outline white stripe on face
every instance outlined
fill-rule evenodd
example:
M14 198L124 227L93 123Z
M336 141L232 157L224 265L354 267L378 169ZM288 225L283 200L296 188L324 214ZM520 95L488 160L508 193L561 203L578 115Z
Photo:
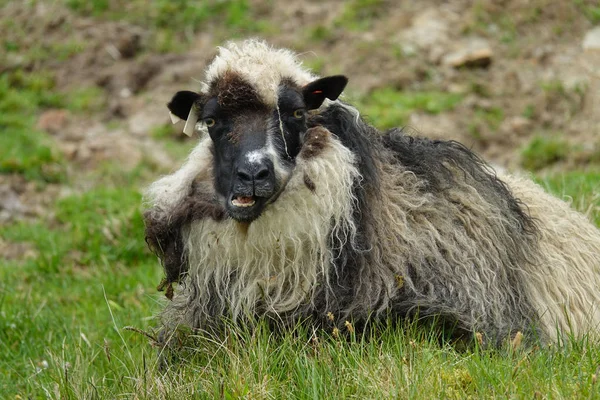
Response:
M267 156L267 150L264 146L263 148L255 150L252 151L246 154L246 157L247 161L251 163L256 164L261 162L263 158Z

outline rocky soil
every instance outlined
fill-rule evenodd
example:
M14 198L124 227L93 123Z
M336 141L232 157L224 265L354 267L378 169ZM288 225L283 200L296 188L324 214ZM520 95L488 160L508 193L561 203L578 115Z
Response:
M419 111L411 113L408 124L424 135L458 140L475 149L495 164L511 168L520 168L520 150L535 136L558 136L578 150L554 168L584 168L600 148L600 29L581 12L581 7L570 1L532 0L479 0L364 1L342 2L334 0L276 1L252 0L253 14L271 28L259 34L278 46L290 47L301 53L306 64L317 68L321 74L343 73L350 78L348 98L360 98L380 88L391 87L401 91L431 90L461 94L465 97L455 109L434 115ZM2 16L21 25L20 34L26 32L24 47L42 44L49 49L49 56L32 61L13 53L0 57L0 72L17 69L28 71L51 70L55 77L57 91L66 95L80 87L95 87L102 98L102 107L82 113L64 109L48 109L38 116L37 127L51 135L69 163L71 186L83 188L90 183L76 177L97 168L106 160L115 160L126 170L134 169L142 160L167 171L177 167L179 160L150 134L161 127L178 137L178 130L170 128L165 104L176 90L195 88L194 78L201 78L203 69L227 35L243 37L245 32L228 32L216 20L186 37L189 43L185 51L156 52L151 28L131 22L82 16L54 2L39 2L33 6L12 2L2 8ZM39 215L50 200L72 189L50 184L42 190L19 176L0 175L0 221L19 215ZM53 57L53 53L73 43L80 45L71 55ZM1 34L7 39L19 33L8 31ZM352 3L369 5L362 8L347 6Z

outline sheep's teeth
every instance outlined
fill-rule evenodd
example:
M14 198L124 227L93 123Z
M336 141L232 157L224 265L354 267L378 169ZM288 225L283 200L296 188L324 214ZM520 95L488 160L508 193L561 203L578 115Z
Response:
M235 198L233 199L232 200L232 204L237 207L250 207L254 205L255 204L255 200L251 200L250 202L240 202Z

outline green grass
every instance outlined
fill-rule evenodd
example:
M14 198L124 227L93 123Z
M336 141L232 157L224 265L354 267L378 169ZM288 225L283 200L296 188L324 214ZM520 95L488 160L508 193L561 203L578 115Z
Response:
M383 12L382 7L384 4L384 0L354 0L346 2L342 13L334 22L335 26L357 31L367 31L375 21L381 14Z
M293 331L275 334L262 323L254 330L247 327L231 327L226 340L199 336L165 372L158 369L158 355L145 336L123 328L131 326L156 334L151 328L157 323L151 318L161 309L162 296L154 289L162 276L158 262L146 248L140 211L141 196L136 188L147 179L148 166L141 165L139 170L128 173L113 172L114 184L101 181L90 191L58 199L50 215L43 220L18 222L0 227L0 240L6 243L25 243L30 250L28 257L0 262L0 398L119 398L350 398L532 398L541 395L553 398L597 398L599 388L594 379L600 357L600 346L588 344L584 341L567 341L547 348L525 347L514 350L508 345L498 350L456 347L440 341L438 331L410 322L399 326L379 325L366 337L337 338L328 330L313 331L301 324ZM572 197L577 208L586 211L600 224L600 173L573 172L565 175L552 175L539 180L553 193Z
M47 304L32 310L26 308L6 323L4 342L32 357L18 372L9 366L4 395L13 399L16 393L33 398L116 398L122 396L136 398L275 398L280 399L363 398L533 398L543 395L552 398L596 398L598 394L597 371L600 348L580 341L569 341L545 349L531 348L484 350L477 347L465 353L438 342L435 336L409 323L398 327L381 326L364 338L337 339L325 332L312 333L301 324L292 332L275 335L261 323L256 329L233 327L225 340L196 336L195 346L185 351L185 359L176 360L164 371L158 371L158 356L143 336L122 328L145 315L134 305L147 294L128 302L118 296L119 287L97 283L85 295L97 301L92 308L80 308L81 299L76 298L61 306ZM38 352L32 350L30 338L46 339ZM61 308L70 309L73 318L60 317Z
M0 63L4 66L9 66L15 63L19 66L29 66L47 62L52 63L65 61L86 48L86 43L73 35L62 38L64 34L71 35L75 29L69 19L60 19L54 30L45 29L55 16L54 4L46 4L47 10L42 16L35 8L35 2L19 5L19 7L10 7L8 2L0 2L0 15L4 15L6 6L6 18L0 18L0 31L2 35L0 39ZM35 16L25 19L23 17L24 11ZM56 34L57 30L63 33L60 37ZM21 13L14 13L17 8Z
M149 42L149 50L163 52L184 51L189 44L193 43L193 34L202 30L210 30L215 34L220 28L227 27L227 33L223 35L224 39L228 39L261 32L269 32L273 30L269 25L254 16L250 1L246 0L209 0L205 1L183 0L158 0L149 2L139 0L129 1L125 3L108 0L62 0L63 4L78 14L104 19L123 21L149 28L152 38Z
M103 371L100 380L104 382L123 378L115 367L126 355L127 346L142 343L134 337L124 344L120 339L121 332L114 326L113 316L124 324L134 321L139 324L153 314L157 295L154 287L160 279L154 256L147 250L143 235L143 224L140 212L141 197L135 189L126 188L97 188L83 194L70 196L56 201L54 215L46 220L14 223L0 228L0 237L4 241L27 244L35 256L19 260L4 260L0 266L0 347L0 369L7 372L0 377L0 398L17 394L36 397L42 396L45 390L53 391L53 380L47 380L51 375L45 366L61 359L61 369L68 362L77 370ZM115 348L113 365L105 356L104 347ZM66 386L60 389L63 396L71 390ZM95 378L95 372L89 375L92 383ZM60 382L64 376L52 376ZM83 360L85 365L76 365Z
M585 16L592 24L600 24L600 5L594 0L574 0L574 3L577 7Z
M43 110L55 108L64 109L77 113L91 113L100 111L106 106L106 96L103 90L95 86L79 87L67 93L56 90L53 76L50 72L38 71L29 73L19 69L0 75L0 141L0 173L17 173L40 182L62 182L66 180L65 160L54 144L54 140L47 134L36 128L37 118Z
M65 0L64 4L72 10L83 15L103 18L120 19L128 20L134 23L142 23L146 26L151 26L155 28L182 29L191 29L196 30L209 21L217 18L224 22L230 27L237 28L253 26L253 22L249 16L250 6L248 0L211 0L202 2L187 0L159 0L151 2L131 1L124 7L118 2L107 0L95 0L91 1L75 0Z
M313 27L308 30L306 35L309 40L317 42L321 42L329 40L333 38L335 34L331 27L319 24ZM315 72L319 72L316 69Z
M497 132L500 127L502 122L504 119L504 114L503 110L497 107L485 108L486 109L477 107L473 117L468 126L469 133L475 140L481 140L483 137L482 131L488 130L492 132Z
M534 136L531 140L521 152L521 163L524 168L536 171L549 166L555 163L566 159L570 151L568 143L561 139L555 136Z
M56 202L54 209L54 217L51 221L23 222L7 226L0 230L4 238L13 241L26 241L32 244L38 255L36 261L30 261L38 268L46 272L71 272L77 263L85 265L100 263L122 262L128 264L135 264L147 258L144 240L136 235L144 230L140 210L141 196L133 189L116 189L98 188L80 195L67 197Z
M69 93L62 93L55 90L52 75L42 72L26 73L20 69L0 76L0 141L0 173L20 173L28 179L34 179L41 182L61 182L66 179L65 162L62 155L57 149L52 138L36 128L37 117L44 109L55 108L65 108L74 112L85 112L89 113L100 111L105 105L105 93L97 87L84 87L76 89Z
M66 97L63 106L73 112L80 113L84 112L86 113L90 113L102 111L105 107L107 103L106 94L102 89L96 86L84 86L73 89Z
M557 174L546 175L538 181L550 192L568 201L572 201L573 207L587 214L600 227L600 170L596 169L585 173L574 171Z
M384 129L401 126L406 124L411 113L415 111L423 111L432 114L437 114L444 111L451 110L461 102L464 97L460 94L440 92L421 92L400 91L390 88L378 89L356 101L356 106L361 110L361 114L365 116L376 126L381 129Z
M0 78L0 135L0 173L16 173L23 174L26 178L49 182L55 182L63 180L65 176L62 157L54 147L51 138L35 129L35 121L37 112L46 107L55 107L61 105L61 97L53 91L54 83L51 77L44 74L26 74L20 71L4 74Z

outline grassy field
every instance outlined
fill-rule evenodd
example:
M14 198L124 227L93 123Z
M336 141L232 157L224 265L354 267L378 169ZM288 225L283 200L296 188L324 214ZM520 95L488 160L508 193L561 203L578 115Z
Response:
M43 216L13 220L0 226L0 247L13 249L0 257L0 399L69 399L296 398L300 399L353 398L600 398L600 347L581 340L568 340L545 348L507 345L501 349L461 348L439 341L437 332L408 321L400 327L382 323L365 336L340 339L329 332L312 332L300 324L295 331L276 336L260 322L257 328L231 327L229 337L222 341L200 336L180 360L159 371L159 354L141 330L153 335L154 317L166 300L155 288L163 276L158 262L145 245L141 211L141 190L164 171L145 161L125 172L115 161L107 161L89 172L69 164L53 137L35 127L39 114L49 108L65 108L76 116L96 113L104 106L100 88L63 91L56 89L51 68L36 68L26 72L17 68L0 73L0 178L19 178L42 194L48 187L72 188L85 181L85 190L66 190L51 201ZM254 20L247 1L181 2L177 19L164 19L173 9L173 1L130 2L125 14L116 2L65 0L64 5L75 14L102 20L126 19L151 24L156 38L148 51L160 52L188 47L186 32L193 32L216 15L225 15L224 23L238 34L277 31L270 25ZM549 191L568 200L600 226L600 159L583 169L564 171L543 169L564 157L565 147L559 139L535 138L522 152L522 167L536 172L535 178ZM464 100L460 94L431 91L402 91L389 87L358 97L357 102L379 128L404 124L413 110L434 114L451 110ZM2 50L20 52L33 63L52 57L56 49L41 49L17 36L6 37ZM364 21L381 0L356 0L366 13L344 16L351 30L368 29ZM185 154L193 145L170 138L158 126L153 139L176 154ZM583 1L577 3L591 19L599 17L598 8ZM59 46L67 59L75 47ZM2 21L1 28L12 26L10 21Z
M398 327L381 326L366 337L341 340L325 332L308 332L301 326L281 337L272 334L261 324L257 330L233 328L229 338L221 342L208 338L198 338L197 346L186 353L185 361L175 363L165 372L157 370L158 355L146 337L125 327L131 326L151 332L152 318L164 300L154 289L162 276L158 264L146 248L140 212L139 186L146 178L130 176L121 178L134 183L127 187L98 186L86 193L65 197L55 202L52 219L7 224L0 229L1 240L27 244L22 258L15 261L4 260L0 268L0 398L205 398L348 398L466 398L498 397L597 398L600 392L598 385L600 346L589 345L584 341L570 341L547 348L513 348L509 345L499 350L461 350L439 342L435 332L409 323ZM572 197L580 208L596 207L596 221L600 223L599 173L572 173L541 180L554 192Z

